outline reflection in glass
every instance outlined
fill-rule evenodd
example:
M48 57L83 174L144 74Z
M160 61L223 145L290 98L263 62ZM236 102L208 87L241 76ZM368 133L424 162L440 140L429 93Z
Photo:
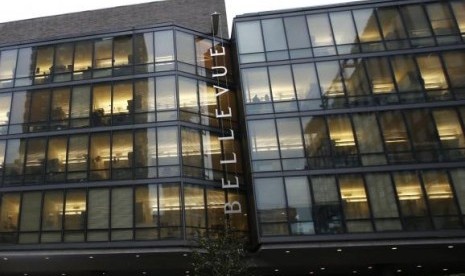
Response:
M409 152L411 149L407 132L401 112L395 111L391 112L384 112L379 114L380 126L383 134L386 150L388 154L390 160L402 161L402 160L406 161L410 160L411 156Z
M197 228L205 228L206 224L205 203L204 192L202 188L197 186L191 185L184 185L184 203L186 223L187 231L186 235L191 236L196 236L198 231L201 230Z
M396 173L394 175L395 184L401 212L403 216L405 228L408 230L426 230L431 228L429 220L424 218L427 214L426 204L420 183L418 177L415 173L408 172Z
M380 30L379 29L375 13L373 9L361 9L359 10L353 10L353 14L358 35L361 43L376 42L381 40Z
M91 41L79 41L81 42L76 42L75 46L74 61L74 79L83 79L90 78L90 69L92 69L92 60L93 46Z
M6 134L7 132L7 126L9 122L10 114L10 109L12 94L10 93L2 93L0 96L0 134Z
M41 210L42 192L28 192L23 194L21 202L21 212L20 227L20 231L40 231L40 220L41 216L40 212Z
M426 56L418 56L417 60L420 71L423 84L426 90L447 89L448 86L446 80L445 75L441 63L437 54L429 54Z
M354 53L358 52L357 46L353 45L339 46L342 44L353 44L358 43L358 39L353 22L352 15L350 11L345 11L343 12L334 12L329 14L331 21L333 29L335 42L338 46L338 54L343 54Z
M315 232L313 221L312 212L312 202L310 194L310 190L308 181L308 177L285 177L285 183L287 199L287 210L290 222L291 222L291 228L292 234L314 234Z
M323 47L314 49L313 48L315 56L321 56L332 55L336 54L335 50L332 46L334 43L331 29L329 19L327 14L318 14L312 15L307 16L307 22L310 33L311 40L313 47Z
M90 86L79 86L73 88L72 94L71 109L71 127L84 127L89 125L90 102L91 98L90 91Z
M262 159L274 159L279 158L278 144L274 122L274 120L258 120L254 121L248 121L249 137L249 141L253 160Z
M443 149L455 149L446 153L449 157L455 159L461 158L465 152L462 150L465 146L465 139L459 119L456 112L453 110L443 109L438 110L434 110L433 115L435 120L437 132Z
M88 154L88 135L74 135L69 138L68 154L67 161L67 175L69 180L85 180L87 176Z
M146 64L153 63L154 61L154 50L153 33L149 32L151 33L136 34L134 37L134 63L137 64Z
M285 119L278 119L276 120L279 137L279 143L281 154L281 158L304 157L303 150L302 135L300 125L298 118L287 118Z
M247 103L255 103L266 102L270 101L270 91L268 78L266 66L262 68L255 68L242 70L243 90L244 95Z
M0 207L0 232L16 232L18 228L19 209L20 205L20 193L11 193L9 194L4 194L0 199L1 206ZM3 234L0 234L2 237L3 239Z
M285 17L284 22L290 55L291 59L298 58L311 57L312 53L310 49L310 40L307 26L306 21L304 16L294 16L292 17Z
M395 91L395 88L388 61L388 59L384 57L377 58L373 58L365 59L365 63L370 83L373 93L391 93Z
M15 50L5 50L0 52L0 86L1 88L5 87L9 87L13 86L13 82L11 79L13 78L15 71L16 67L16 63L17 49L13 49ZM6 81L1 81L1 80L5 80Z
M67 137L53 137L49 139L47 153L47 171L46 169L47 176L47 180L51 182L60 181L64 181L65 170L65 166L67 162L66 158L67 152Z
M441 2L436 3L432 3L425 6L428 14L430 23L436 36L444 35L457 34L458 32L452 15L450 11L447 3Z
M136 187L135 192L135 227L154 227L158 226L158 194L157 185L148 185L144 186Z
M398 10L396 7L386 7L377 9L380 25L383 35L384 39L387 40L387 49L396 49L405 48L408 44L404 41L403 41L406 37L405 29L402 22L402 19Z
M393 69L399 92L418 91L422 90L421 79L420 75L418 72L414 61L411 55L401 55L397 56L391 57L391 62Z
M317 65L318 74L320 82L321 92L322 90L323 97L327 97L344 96L344 89L341 78L340 73L340 69L339 65L337 61L329 61L327 62L319 62L315 65Z
M293 82L291 73L290 66L273 66L269 68L270 80L273 99L274 102L295 100L295 94Z
M313 208L313 215L316 233L321 234L337 234L343 232L342 217L342 213L335 178L331 176L317 176L311 178L313 195L315 202Z
M359 147L360 154L362 154L361 158L363 166L374 165L381 165L386 163L386 161L383 152L383 145L376 118L374 114L359 114L353 114L353 119L354 127Z
M256 198L256 202L259 221L262 223L262 235L287 235L289 231L286 221L287 221L286 207L283 183L282 178L265 178L261 179L255 179L254 183L254 187ZM265 228L264 227L263 223L274 223Z
M114 41L114 45L113 64L115 67L118 66L122 66L130 64L133 64L133 55L132 50L133 40L131 35L126 35L128 36L118 36L113 39Z
M111 38L107 38L97 41L95 41L94 46L94 54L95 54L93 62L93 67L96 68L107 68L112 66L113 65L112 56L112 45L113 39Z
M264 51L263 41L261 38L261 29L259 21L253 21L249 22L242 22L236 23L238 42L239 53L243 54L260 52Z
M98 133L91 135L90 144L90 152L89 150L90 158L90 175L91 179L96 180L103 180L109 178L109 173L111 157L110 154L110 137L109 133Z
M87 229L91 230L100 229L105 229L109 227L110 198L109 189L90 189L88 196L88 214ZM91 231L88 235L88 240L92 240L95 235ZM102 240L108 240L108 235L104 234Z
M461 33L465 33L465 3L462 2L462 1L456 0L458 1L452 1L450 2L456 19L457 20L457 24L459 28Z
M401 230L401 225L399 219L398 220L399 214L394 191L389 174L367 174L365 177L367 184L366 186L370 200L370 204L375 221L376 231L384 231Z
M450 82L451 86L455 88L461 87L465 87L465 53L457 51L452 51L450 52L445 52L443 55L444 62ZM460 97L463 98L463 96Z
M361 177L353 175L349 176L343 176L339 177L340 192L343 205L344 214L346 219L358 219L369 218L370 215L369 210L368 202L364 185L363 180Z

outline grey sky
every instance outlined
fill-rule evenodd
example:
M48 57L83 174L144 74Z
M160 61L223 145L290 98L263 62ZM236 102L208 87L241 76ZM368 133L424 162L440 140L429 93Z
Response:
M24 19L52 15L67 13L86 10L90 10L109 7L155 1L153 0L91 0L69 1L45 0L38 1L24 0L16 0L12 1L8 1L8 5L3 5L0 11L0 22L5 22ZM232 20L235 15L246 13L262 11L310 6L322 5L343 2L348 2L348 0L266 0L268 1L260 0L225 0L226 4L228 23L230 27Z

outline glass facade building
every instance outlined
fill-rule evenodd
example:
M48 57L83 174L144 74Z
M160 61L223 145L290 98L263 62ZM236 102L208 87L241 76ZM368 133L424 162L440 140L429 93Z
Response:
M380 0L242 15L235 18L231 39L209 33L212 12L226 13L222 0L195 1L171 0L133 6L132 13L124 7L63 16L74 22L79 15L95 28L74 33L68 22L54 32L31 35L31 41L7 36L14 28L29 30L19 23L11 23L0 37L0 275L114 275L191 275L190 254L196 237L213 234L227 223L248 237L251 245L247 261L256 275L441 275L464 272L465 238L465 4L464 0ZM125 22L104 32L100 18L94 24L89 18L128 14ZM240 202L243 212L225 216L226 202ZM240 184L238 189L223 188L233 180ZM192 14L174 14L190 7ZM151 8L154 15L140 11ZM227 25L223 16L219 25Z
M427 252L426 244L437 243L444 247L465 236L464 147L465 29L465 1L366 1L343 5L250 14L235 17L233 40L237 47L236 59L241 83L240 99L247 136L248 174L251 185L249 198L254 212L254 226L251 230L259 245L259 254L284 275L333 274L350 274L389 275L403 272L412 275L448 273L446 266L421 271L426 258L410 264L401 259L420 253L413 250L397 256L379 252L384 258L369 257L364 261L341 257L343 252L354 250L351 246L373 246L350 253L370 255L373 248L397 248L402 244L414 244ZM334 254L316 261L308 260L309 256ZM454 262L447 253L440 253L441 258ZM422 241L413 242L412 236ZM444 261L432 260L431 264Z

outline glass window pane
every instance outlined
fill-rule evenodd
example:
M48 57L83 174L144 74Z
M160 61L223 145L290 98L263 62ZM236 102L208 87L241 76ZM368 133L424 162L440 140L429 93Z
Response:
M451 176L457 200L460 206L461 213L464 214L465 212L465 185L463 185L463 184L465 180L465 169L455 169L450 171Z
M118 36L114 38L114 55L113 60L114 66L123 66L129 64L133 64L133 51L132 47L133 43L132 35L128 35L126 36Z
M282 19L281 18L277 19L270 19L262 21L262 25L266 51L274 51L283 50L287 49L286 40L284 33L284 29Z
M465 52L451 51L453 52L447 52L443 54L444 62L448 75L450 82L452 87L465 87Z
M341 208L335 178L330 176L319 176L311 178L313 194L315 202L313 208L313 215L316 233L327 234L337 234L343 232Z
M281 101L286 101L295 100L295 94L293 82L291 73L290 66L273 66L269 68L269 72L272 92L273 100L274 102Z
M23 173L23 168L25 156L26 143L26 139L12 139L8 141L6 149L7 149L5 157L5 175L20 178ZM19 181L21 180L16 180Z
M237 34L239 53L244 54L248 53L263 52L264 50L263 42L261 32L260 21L252 21L250 22L244 22L236 23Z
M367 174L366 176L367 186L372 210L374 218L390 218L399 216L394 191L389 174Z
M457 19L457 24L459 27L461 33L465 33L465 3L462 1L451 1L452 9L455 15L456 21Z
M12 110L16 110L13 112L11 114L10 124L20 124L28 121L29 115L29 103L27 95L27 92L20 91L14 93L13 96L12 106Z
M402 19L399 12L396 7L388 7L384 8L380 8L377 10L379 18L381 29L383 33L384 39L388 40L392 40L405 39L406 37L405 29L403 26Z
M5 50L0 52L0 80L8 79L12 79L14 75L16 66L16 63L17 49L13 49L15 50ZM12 82L0 82L0 87L10 87L12 86Z
M330 156L330 145L328 137L327 129L325 120L321 117L309 117L302 120L302 127L304 131L304 135L306 147L306 152L309 157L322 156ZM321 160L319 158L315 160Z
M109 173L111 157L110 154L110 137L109 133L99 133L97 134L92 134L90 141L90 158L91 162L90 167L91 171L90 175L91 179L96 180L101 180L109 178Z
M311 201L308 179L307 177L285 177L285 183L288 206L289 219L291 223L291 229L293 234L314 234L315 232L312 215L312 199Z
M442 3L438 2L439 3L434 3L426 5L426 9L429 17L430 23L436 36L442 35L457 34L458 32L455 26L455 23L447 3L443 2Z
M285 199L283 182L281 178L264 178L262 179L255 179L254 184L256 199L256 203L260 222L284 222L287 220Z
M288 40L289 49L310 48L310 41L306 24L305 17L301 16L294 17L284 17L284 23Z
M22 200L20 225L21 227L20 231L40 231L40 215L42 200L42 192L28 192L23 194Z
M0 199L0 232L16 232L18 228L19 209L20 205L20 193L11 193L9 194L4 194Z
M37 80L37 76L47 75L51 73L52 65L53 65L54 47L52 46L45 46L43 47L38 47L37 51L36 64L35 74Z
M297 94L297 98L300 100L309 99L320 99L320 94L318 82L314 65L315 64L309 63L306 64L296 64L292 65L292 68L294 76L295 86Z
M334 45L332 33L327 14L319 14L307 16L307 22L313 47L325 46Z
M251 103L268 102L270 101L270 90L267 71L266 68L254 68L242 70L243 90L244 95L247 103Z
M362 9L360 10L354 10L353 13L354 18L356 27L360 41L363 43L379 41L381 40L380 30L379 29L375 12L373 9Z
M159 213L160 217L160 227L173 226L181 226L180 198L179 194L180 190L178 184L163 184L159 186L159 197L160 203L159 207L160 209Z
M179 163L178 158L178 133L176 127L165 127L163 128L158 128L157 134L158 148L158 165L173 165Z
M362 59L349 59L341 61L342 76L343 74L346 89L348 96L355 96L366 95L370 94L370 88L368 82L367 76L365 70ZM364 103L363 97L360 101L356 97L348 99L355 105L363 105Z
M337 44L348 44L357 43L358 40L353 23L352 15L350 11L345 11L343 12L336 12L330 13L330 18L334 33L334 38Z
M383 152L383 145L376 118L374 114L353 114L353 121L360 153L362 154L362 164L366 166L369 165L378 165L385 164L386 162Z
M42 230L62 230L62 224L64 201L63 191L46 191L44 195L43 203L42 220Z
M92 42L90 41L79 41L81 42L76 42L75 48L74 59L74 71L82 71L91 69L92 63Z
M411 55L403 55L401 56L397 56L391 57L391 61L393 68L394 74L397 84L399 92L416 91L420 91L422 88L420 75L415 65L415 63Z
M409 37L413 38L422 37L427 37L432 36L429 26L428 21L422 8L422 6L418 5L411 5L407 6L404 6L400 9L404 18L404 21L406 25L406 30L409 35Z
M86 194L85 190L71 190L66 193L65 214L65 230L83 230L85 226L86 216Z
M248 121L249 139L250 147L252 151L251 156L253 160L262 159L270 159L279 158L278 144L275 127L274 120L259 120L255 121Z
M10 110L12 93L2 93L0 96L0 134L6 134L7 130L6 126L7 126L9 121L10 115Z
M133 102L133 82L118 82L113 85L112 106L113 124L124 124L130 122L130 118L128 114L131 108L130 104Z
M177 60L186 63L195 65L196 58L195 57L194 42L194 38L192 35L178 31L176 33L176 42L177 56Z
M348 154L356 154L356 145L354 136L351 124L350 119L345 116L332 116L328 118L328 124L329 134L331 141L332 149L334 152L334 154L344 156Z
M157 77L156 80L156 103L157 111L164 110L174 109L177 105L176 100L176 85L174 77Z
M66 163L67 147L67 141L68 141L67 137L53 137L49 139L47 151L47 168L46 172L48 181L64 181L64 176Z
M397 152L410 151L410 147L409 138L407 132L402 115L398 112L384 112L379 114L380 126L382 130L387 153L393 152Z
M111 38L107 38L105 39L99 40L94 42L94 55L93 67L96 68L105 68L112 67L113 63L112 58L112 45L113 39Z
M38 178L32 178L26 177L26 182L31 181L31 183L41 180L45 167L45 160L46 138L34 138L28 140L27 150L25 173L27 175L37 175Z
M406 123L411 131L411 140L416 151L429 151L437 149L437 145L438 141L436 133L436 129L431 119L430 114L427 110L412 110L405 113Z
M277 126L279 137L279 144L281 152L281 158L304 157L303 150L302 135L301 131L300 122L298 118L288 118L286 119L277 119Z
M199 107L197 89L197 81L195 80L182 77L180 77L179 80L179 95L180 109L186 111L194 113L198 113L199 111Z
M197 61L197 65L203 68L206 68L211 69L213 65L213 58L210 54L210 50L214 51L213 47L213 43L211 39L205 38L196 35L195 39L196 57ZM204 75L205 77L205 74L201 74ZM222 50L217 50L220 51Z
M200 132L197 130L185 128L184 127L181 129L182 145L182 162L183 166L187 166L196 167L202 168L202 163L201 140ZM184 170L189 171L188 167Z
M323 98L326 97L344 96L344 90L340 74L340 69L339 65L337 61L330 61L328 62L318 62L317 65L318 74L320 82L321 92L322 90Z
M420 71L423 84L426 90L447 89L448 85L445 76L438 54L429 54L425 56L420 56L416 57Z
M346 219L356 219L369 218L370 214L369 209L368 202L364 185L362 177L356 176L345 176L343 177L339 177L339 182L341 197L343 204L344 213Z
M34 91L31 95L30 117L29 120L31 122L46 122L49 118L50 106L50 102L51 90L41 90L39 91ZM37 125L37 129L30 129L30 131L34 131L43 130L46 123L41 125Z
M133 228L133 188L113 188L111 191L111 228Z
M205 176L206 179L218 179L224 177L219 175L220 171L222 171L222 165L219 163L222 158L221 141L218 140L218 134L208 131L202 131L203 152L204 156Z
M157 153L156 140L156 130L153 128L148 128L150 129L136 131L134 139L134 163L137 168L143 167L147 167L156 166L156 157Z
M225 218L224 214L225 192L220 189L206 189L207 195L207 214L208 228L215 230L218 229L224 229Z
M417 175L414 173L407 172L405 173L395 173L394 176L395 184L401 210L403 216L427 216L427 211L424 196L422 191L420 182Z
M148 185L144 186L136 187L135 194L135 227L153 227L158 226L158 194L157 185Z
M166 63L170 64L169 62L174 60L174 38L173 31L169 30L166 31L154 32L155 46L155 62L160 63Z
M383 57L378 58L373 58L365 59L365 63L370 83L373 93L391 93L395 91L394 81L390 70L388 59Z
M93 94L92 100L92 104L93 108L92 113L92 124L95 126L104 126L112 124L110 121L112 109L111 100L111 85L107 84L100 84L93 87L92 96Z
M444 109L434 110L433 114L435 121L437 130L442 147L446 149L460 149L465 148L465 139L459 119L456 112L454 110ZM450 155L457 156L457 158L461 158L465 152L462 150L455 150L447 153Z
M121 131L117 132L113 132L112 139L112 152L111 150L112 158L112 169L121 168L128 168L132 166L132 160L131 160L133 153L133 136L132 132L126 131ZM131 176L131 172L126 170L123 174L128 174L128 178ZM120 179L123 175L119 175Z
M75 171L87 171L87 167L88 161L87 157L88 155L88 135L74 135L69 138L69 143L67 163L67 169L68 173ZM84 173L84 178L86 177L87 173Z
M28 48L23 48L19 49L18 59L16 71L16 78L24 78L32 76L34 71L34 67L32 63L34 59L34 54L31 47ZM21 82L21 86L24 85L30 85L31 83L30 79ZM17 80L16 86L18 86L18 82Z
M81 127L89 125L90 103L91 98L90 91L90 86L79 86L73 88L72 95L71 109L72 127Z
M149 78L147 79L141 79L136 81L134 85L134 100L128 100L128 106L129 112L142 113L148 112L155 111L155 93L154 78Z
M88 197L88 216L87 229L105 229L109 227L110 199L110 194L108 189L90 189Z
M451 189L448 177L446 173L442 171L427 171L422 173L422 177L424 182L426 192L431 212L433 216L453 215L457 215L457 207L455 203L454 196Z
M52 129L61 129L67 127L67 121L65 121L69 118L70 110L70 96L71 92L69 88L61 88L57 89L54 89L52 95L52 101L51 105L50 118L52 121Z
M206 224L205 203L204 192L203 188L197 186L189 185L185 185L184 190L184 200L185 208L186 226L188 227L205 228Z
M73 55L74 46L71 42L66 44L60 44L56 46L55 57L54 65L53 70L55 74L60 73L70 72L72 71Z
M154 61L154 50L153 33L149 32L151 33L136 34L134 38L134 63L137 64L142 64L153 63Z
M198 86L199 84L199 94L200 110L202 115L210 116L210 118L216 118L216 114L215 110L218 108L217 103L216 90L212 85L202 81L199 81ZM203 122L204 124L208 124L208 122L206 118ZM225 112L228 113L230 112Z

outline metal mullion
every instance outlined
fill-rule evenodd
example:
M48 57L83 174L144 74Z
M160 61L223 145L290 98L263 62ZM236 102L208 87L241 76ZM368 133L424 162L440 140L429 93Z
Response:
M375 222L375 217L374 217L372 205L369 192L368 185L366 178L366 173L361 173L363 174L359 174L361 179L363 183L363 186L365 191L365 195L367 200L367 204L369 209L369 216L370 222L372 226L372 230L373 232L377 232L377 230Z
M290 219L290 215L289 210L290 212L289 203L287 189L285 178L286 177L279 177L279 178L281 181L281 185L283 192L284 196L285 206L286 222L288 230L288 235L291 235L292 231L292 229Z
M336 185L336 191L338 198L338 206L337 206L340 213L341 226L343 227L343 232L347 233L347 221L345 215L344 209L343 207L342 196L341 192L339 178L342 176L339 174L333 176L335 187Z
M390 164L390 161L387 155L388 153L388 152L386 144L384 132L380 122L380 112L376 111L377 112L371 112L367 114L372 114L372 116L374 116L377 129L376 130L380 136L382 149L383 149L383 152L382 152L384 159L387 164Z
M431 210L429 197L425 186L425 182L423 178L423 172L424 174L425 170L420 170L422 171L417 170L414 172L419 182L421 190L425 199L424 201L425 203L426 211L430 221L432 228L436 230L436 226L434 222L434 217ZM438 172L438 170L437 170L428 170L428 172L433 172L431 171Z
M346 115L346 117L349 121L352 132L353 137L354 137L356 156L358 162L358 166L363 166L362 161L362 157L360 152L358 139L357 135L357 131L356 131L354 122L353 121L353 115L355 114L349 114L351 115ZM341 116L340 114L339 116Z
M397 187L393 173L397 173L395 172L389 171L391 172L387 172L389 179L390 179L391 187L393 190L393 194L396 204L397 209L398 217L402 230L405 230L406 228L406 223L404 219L403 211L401 207L400 201L397 189Z
M452 6L451 2L447 1L448 2L444 2L447 6L448 9L451 16L451 20L453 20L453 24L457 33L457 35L461 38L459 39L463 41L465 37L463 36L462 35L462 31L461 33L460 27L458 23L457 17Z

